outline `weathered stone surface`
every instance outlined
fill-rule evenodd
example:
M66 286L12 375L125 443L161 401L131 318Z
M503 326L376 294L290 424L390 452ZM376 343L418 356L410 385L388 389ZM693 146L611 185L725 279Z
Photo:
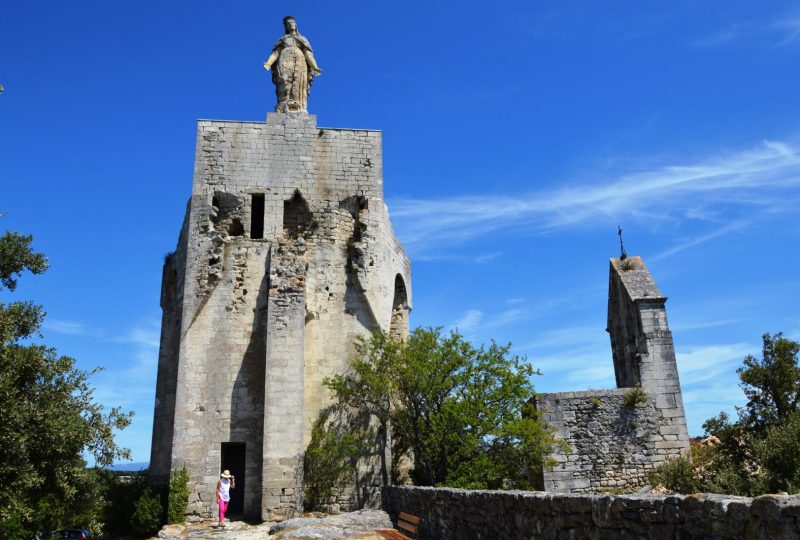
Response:
M576 493L617 492L630 492L646 484L646 476L649 471L667 460L688 455L689 443L672 337L667 322L665 300L640 257L631 257L624 260L612 259L609 279L608 330L610 335L617 385L617 389L540 394L534 400L545 421L556 428L557 436L567 441L573 450L566 454L556 448L550 457L557 463L553 468L542 470L542 487L548 491ZM646 394L646 401L631 404L626 397L639 390Z
M354 512L320 518L296 518L285 521L270 528L270 535L276 535L280 538L316 538L330 540L350 538L379 529L391 529L393 525L391 520L386 512L379 510L363 510Z
M582 495L535 492L501 491L472 491L452 489L402 486L387 486L384 490L384 508L395 522L400 511L421 517L419 539L542 539L612 539L627 538L660 540L721 539L763 540L800 538L800 496L766 496L755 499L715 495L669 496L647 494L618 496Z
M313 115L269 113L268 123L208 121L198 122L194 185L176 251L165 259L162 297L163 318L150 471L156 481L166 482L170 471L185 464L190 476L189 513L211 517L215 508L214 490L221 470L235 468L222 463L222 444L244 444L244 470L236 473L238 490L244 493L245 516L277 521L298 515L302 502L302 461L314 420L331 399L321 380L345 370L352 355L354 338L380 328L388 332L407 334L407 316L411 307L410 264L392 229L383 199L381 133L373 131L317 128ZM371 447L354 473L352 486L335 505L342 510L380 504L381 458Z
M373 540L380 540L384 537L378 531L392 528L392 523L387 513L379 510L362 510L354 512L315 518L295 518L280 523L268 522L258 524L239 521L227 521L222 528L218 526L216 520L202 520L178 526L168 526L172 530L182 529L181 537L190 540L209 540L214 539L237 540L260 540L265 538L286 539L293 538Z
M158 532L157 537L160 538L170 539L181 538L188 538L189 534L188 530L186 526L181 524L167 524Z

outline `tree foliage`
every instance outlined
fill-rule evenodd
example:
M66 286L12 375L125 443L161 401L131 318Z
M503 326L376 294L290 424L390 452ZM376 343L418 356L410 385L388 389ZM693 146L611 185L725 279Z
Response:
M30 338L36 337L44 314L41 307L29 302L0 303L0 408L3 412L3 420L0 424L0 529L9 537L29 537L39 530L54 528L75 519L89 519L85 514L95 492L95 479L82 457L85 452L91 453L99 466L109 465L115 459L128 457L128 451L114 444L113 431L129 425L131 415L118 409L105 413L103 407L94 400L88 378L96 371L88 372L75 368L75 359L58 355L55 350L42 344L30 342ZM38 275L48 267L45 257L31 248L31 237L9 232L0 237L0 290L14 291L18 276L25 271Z
M185 466L172 472L168 488L167 499L167 509L166 522L170 524L184 523L189 495L189 475Z
M763 334L762 355L760 359L749 354L737 370L747 402L743 407L737 408L738 418L734 421L724 412L704 423L705 434L713 436L717 443L699 453L693 450L693 464L683 463L666 464L659 469L654 478L673 490L682 491L690 486L696 491L701 491L753 496L769 492L800 493L800 365L798 361L799 343L784 337L782 333L771 334ZM693 484L686 481L687 466L692 472Z
M153 536L160 528L163 522L163 508L160 494L147 486L134 505L134 511L130 521L130 524L134 532L145 537Z
M785 338L781 332L773 335L763 334L762 358L756 358L749 354L744 360L743 365L737 371L741 381L741 386L748 400L745 406L740 412L740 423L746 428L761 434L771 427L785 423L789 416L797 412L800 405L800 365L798 365L798 354L800 343Z
M386 434L390 425L392 434L393 476L399 475L399 461L405 453L412 457L411 477L415 484L496 489L509 487L530 488L534 483L534 473L557 441L528 401L535 394L530 378L537 373L525 358L508 355L510 346L491 345L477 349L455 332L443 336L441 329L417 328L405 342L377 332L371 338L358 340L351 371L325 381L342 403L375 416Z
M365 430L361 429L357 422L353 421L339 408L331 407L322 411L312 428L311 440L304 456L304 505L306 510L332 510L331 505L335 504L337 497L349 483L355 479L356 464L362 449L366 446L369 435Z

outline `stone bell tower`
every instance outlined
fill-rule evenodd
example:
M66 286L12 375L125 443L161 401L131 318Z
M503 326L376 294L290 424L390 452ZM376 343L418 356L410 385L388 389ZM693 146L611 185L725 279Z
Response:
M316 117L304 112L311 78L320 73L306 39L299 35L293 19L268 60L278 92L278 112L268 114L267 122L198 121L193 188L176 250L165 258L161 298L163 314L150 471L155 482L166 482L171 471L185 465L190 475L189 513L208 515L215 509L214 491L221 469L229 469L237 477L230 512L274 521L295 515L302 511L303 459L314 420L331 399L321 381L345 370L352 356L354 338L379 330L406 336L411 305L410 263L393 232L383 194L381 133L375 130L317 128ZM361 459L346 506L378 505L380 500L381 460L374 454Z

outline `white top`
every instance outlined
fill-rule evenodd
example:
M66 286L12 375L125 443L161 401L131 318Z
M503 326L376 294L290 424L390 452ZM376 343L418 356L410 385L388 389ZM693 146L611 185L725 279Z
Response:
M229 492L230 488L230 480L225 478L220 478L219 490L218 491L221 500L226 501L226 502L230 500L230 496Z

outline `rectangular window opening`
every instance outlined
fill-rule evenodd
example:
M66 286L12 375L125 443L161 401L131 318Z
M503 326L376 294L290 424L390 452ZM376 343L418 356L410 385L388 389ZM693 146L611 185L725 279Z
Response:
M264 233L264 220L265 198L265 194L252 194L251 207L251 226L250 237L253 239L263 239Z

